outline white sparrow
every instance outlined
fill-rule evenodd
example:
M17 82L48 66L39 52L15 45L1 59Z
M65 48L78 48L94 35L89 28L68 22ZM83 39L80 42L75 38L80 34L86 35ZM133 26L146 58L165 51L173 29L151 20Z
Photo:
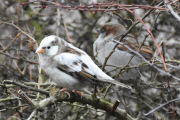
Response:
M104 64L105 59L112 51L112 50L117 43L114 43L113 40L115 40L119 41L122 34L126 32L126 29L120 24L113 23L109 22L111 23L107 23L97 30L99 32L100 32L99 36L96 40L93 45L93 49L94 55L97 61L102 65ZM108 60L105 67L106 72L108 72L113 76L117 75L123 67L129 63L129 67L133 66L138 65L142 62L142 59L139 57L135 55L131 60L131 58L134 54L127 49L127 48L122 45L118 45L113 53ZM135 69L129 69L124 72L121 75L120 73L119 79L123 80L127 80L134 79L138 78L140 75L138 70L134 68ZM121 42L122 42L128 46L132 49L137 50L141 47L140 46L137 41L132 35L128 34ZM143 45L145 46L142 46L139 52L146 58L151 58L153 54L153 52L150 47ZM119 67L119 69L116 68Z
M130 89L131 89L131 87L117 81L116 81L109 76L101 70L85 52L74 46L70 44L61 38L54 35L50 35L52 36L45 37L41 42L38 49L37 48L36 53L40 53L39 56L39 63L42 68L45 72L52 80L54 82L58 85L56 86L64 87L71 90L82 90L86 91L88 87L92 87L92 85L98 85L102 82L114 84L123 87Z

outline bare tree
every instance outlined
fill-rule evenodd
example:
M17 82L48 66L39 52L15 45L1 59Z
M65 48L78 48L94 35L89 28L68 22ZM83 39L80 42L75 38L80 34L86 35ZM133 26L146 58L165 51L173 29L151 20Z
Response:
M96 0L89 1L87 0L57 0L51 1L39 0L35 1L31 0L25 2L21 0L17 1L10 1L2 0L0 10L0 91L0 119L9 119L13 118L20 119L83 119L137 119L171 119L175 120L180 118L180 106L179 102L180 96L180 65L179 67L180 59L180 22L179 14L180 8L179 0L155 0L151 1L137 0L132 1ZM131 69L147 66L151 66L151 69L141 73L141 77L133 80L128 80L120 81L132 86L134 90L120 89L116 90L111 86L106 85L102 88L98 88L97 97L83 93L80 95L70 92L70 97L51 84L49 77L44 73L38 65L38 56L35 52L39 43L45 36L55 34L64 38L69 42L79 48L87 52L102 69L107 65L106 62L114 51L108 56L106 56L106 60L101 67L93 57L92 46L98 35L95 29L108 22L120 23L128 29L119 40L114 40L117 44L114 49L120 44L125 47L135 55L140 57L145 61L141 64L136 66L123 65L125 66L114 66L121 69L117 76ZM120 41L129 33L133 34L139 42L149 46L154 50L154 54L151 60L146 60L139 51L134 51Z

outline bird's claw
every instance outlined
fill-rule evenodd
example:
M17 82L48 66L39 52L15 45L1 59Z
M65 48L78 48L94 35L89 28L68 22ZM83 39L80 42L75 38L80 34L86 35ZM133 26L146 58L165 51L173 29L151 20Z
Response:
M81 96L83 94L81 92L76 90L72 90L72 92L77 94Z
M69 90L67 88L63 88L59 91L62 92L63 92L67 94L68 95L68 99L69 99L71 95L70 94L67 90Z

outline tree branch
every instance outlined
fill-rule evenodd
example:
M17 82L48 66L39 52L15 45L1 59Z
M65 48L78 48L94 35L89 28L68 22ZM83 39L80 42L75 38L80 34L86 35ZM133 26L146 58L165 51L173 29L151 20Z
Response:
M168 1L169 0L164 0L164 3L165 5L173 16L180 22L180 16L174 11L172 7Z
M36 62L25 59L12 56L0 51L0 54L2 54L12 59L21 60L22 60L29 63L34 64L39 64Z
M174 99L163 104L162 104L149 112L143 115L146 116L147 116L153 113L159 109L171 103L178 101L180 101L180 98L176 98L178 99Z
M91 95L83 94L80 95L73 92L70 92L70 98L65 92L61 92L59 89L53 88L52 88L50 92L50 97L47 98L37 102L31 99L27 96L25 92L21 91L19 92L21 97L29 103L34 109L35 110L41 110L45 107L49 105L53 104L57 102L65 102L63 101L70 102L78 102L82 104L87 104L91 105L97 109L101 109L104 110L114 116L122 120L133 120L134 118L130 116L130 115L126 113L126 111L119 108L116 108L118 104L116 103L113 105L104 99L103 98L99 98L93 99ZM32 118L32 113L31 116ZM34 116L34 113L33 114Z
M171 77L175 80L179 82L180 82L180 78L176 77L172 75L167 71L162 70L154 65L154 64L151 63L147 60L139 53L133 50L129 47L123 43L119 41L113 40L114 42L124 46L125 47L130 51L137 55L138 56L147 63L147 64L156 69L156 70L164 75Z
M16 82L11 80L4 80L4 82L2 83L7 84L12 84L20 87L23 88L37 92L39 92L43 94L49 95L50 94L46 91L45 91L38 89L33 88L25 85L21 83Z

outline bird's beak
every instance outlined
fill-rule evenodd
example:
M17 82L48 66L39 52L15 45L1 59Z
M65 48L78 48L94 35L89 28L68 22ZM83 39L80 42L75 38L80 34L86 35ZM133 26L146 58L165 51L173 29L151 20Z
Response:
M99 33L103 33L104 31L104 29L100 28L98 28L97 31Z
M45 50L41 47L39 47L36 51L36 53L43 53L44 51Z

